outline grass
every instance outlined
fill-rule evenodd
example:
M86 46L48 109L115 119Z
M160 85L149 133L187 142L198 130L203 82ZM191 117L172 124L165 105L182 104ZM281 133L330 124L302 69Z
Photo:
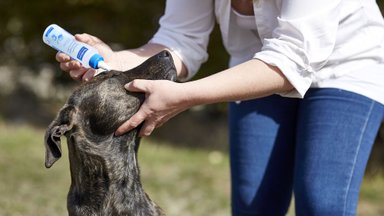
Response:
M144 139L140 148L139 155L143 185L146 191L169 215L198 216L220 216L230 215L230 205L229 201L230 195L228 161L228 156L220 152L203 150L195 150L171 147L165 143L155 143L150 140ZM56 163L51 169L44 169L44 150L43 141L44 131L25 126L19 127L6 126L0 123L0 215L5 216L33 215L46 216L56 216L67 215L66 208L66 196L70 183L67 154L65 142L63 146L64 153L63 158ZM364 179L359 206L359 215L367 216L374 215L384 215L384 177L375 177ZM291 210L290 215L294 215Z

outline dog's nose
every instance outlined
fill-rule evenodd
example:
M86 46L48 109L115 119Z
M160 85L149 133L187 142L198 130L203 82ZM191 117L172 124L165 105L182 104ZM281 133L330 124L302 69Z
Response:
M171 54L167 51L166 50L162 51L160 54L159 52L159 57L162 58L167 58L171 57Z

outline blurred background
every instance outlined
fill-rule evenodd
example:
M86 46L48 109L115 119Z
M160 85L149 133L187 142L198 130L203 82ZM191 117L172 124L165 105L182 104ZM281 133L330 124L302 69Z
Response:
M137 47L147 42L158 28L158 20L164 9L165 1L151 0L142 1L126 0L52 0L48 1L38 0L33 1L21 0L0 0L0 192L0 215L66 215L66 196L70 181L69 177L68 160L66 154L51 170L46 170L43 165L44 159L43 139L46 128L78 82L72 80L62 72L55 60L56 51L42 43L42 33L49 24L55 23L72 33L88 33L96 36L109 44L115 50ZM230 215L230 190L227 149L226 104L195 107L179 115L160 128L149 138L144 139L139 152L139 157L142 173L142 180L147 193L170 215ZM382 127L376 141L364 181L359 206L359 215L384 215L384 140L384 128ZM228 57L222 45L217 26L211 35L211 41L209 47L210 61L204 64L196 78L206 76L213 72L226 68ZM379 5L384 9L384 0L378 0Z

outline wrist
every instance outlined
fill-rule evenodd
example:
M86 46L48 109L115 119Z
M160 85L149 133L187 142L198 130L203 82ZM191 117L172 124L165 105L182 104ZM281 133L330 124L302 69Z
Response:
M145 58L139 56L133 52L129 50L122 50L124 51L120 51L114 52L113 62L111 66L114 69L120 71L126 71L131 69L137 66L146 60L145 59Z
M190 81L182 83L178 83L179 87L181 93L182 92L183 97L181 101L184 104L189 108L195 106L204 104L208 104L210 103L208 99L210 97L201 89L205 87L200 85L198 80L196 81Z

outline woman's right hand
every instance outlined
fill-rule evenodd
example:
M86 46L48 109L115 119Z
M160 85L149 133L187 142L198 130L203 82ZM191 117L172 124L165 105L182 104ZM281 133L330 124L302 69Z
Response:
M73 79L78 80L88 81L92 79L96 71L95 69L83 67L78 61L72 59L67 55L59 51L56 55L56 59L60 64L60 68L64 71L68 72ZM98 38L94 36L87 34L76 34L75 36L76 40L90 45L98 50L100 55L104 58L105 62L114 69L117 68L117 59L115 54L113 50L106 44Z

